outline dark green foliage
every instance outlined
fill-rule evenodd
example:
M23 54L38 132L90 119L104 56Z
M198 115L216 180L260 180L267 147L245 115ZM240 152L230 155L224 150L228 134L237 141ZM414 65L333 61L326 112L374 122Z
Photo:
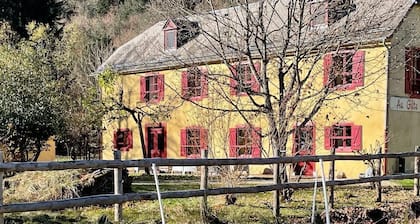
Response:
M34 21L41 23L48 24L54 28L55 33L59 33L63 26L66 18L71 15L71 11L66 1L64 0L0 0L0 20L6 21L10 23L13 29L23 36L27 36L25 27L29 22Z
M62 126L61 105L62 98L60 91L61 82L57 79L58 75L54 66L52 50L54 44L46 26L37 26L32 22L28 27L29 40L20 40L16 43L5 40L0 44L0 131L1 143L5 144L8 150L5 156L10 155L9 160L27 161L32 159L36 160L43 144L49 137L57 133ZM33 157L30 155L34 152ZM1 29L0 33L4 33Z

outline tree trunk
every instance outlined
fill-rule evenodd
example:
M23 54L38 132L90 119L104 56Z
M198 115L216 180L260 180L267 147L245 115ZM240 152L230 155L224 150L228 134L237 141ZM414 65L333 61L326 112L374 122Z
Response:
M39 158L42 146L40 142L38 141L37 140L36 147L36 151L32 159L33 162L36 162L38 159Z
M148 155L145 142L144 139L144 134L142 126L142 121L143 120L139 119L137 120L137 124L139 132L140 141L142 150L143 158L149 158ZM145 171L147 175L150 175L150 171L149 167L145 167Z

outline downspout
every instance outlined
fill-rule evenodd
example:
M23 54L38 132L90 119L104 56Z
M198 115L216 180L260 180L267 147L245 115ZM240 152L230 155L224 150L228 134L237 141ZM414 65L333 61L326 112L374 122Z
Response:
M390 50L386 43L387 38L382 39L382 45L385 47L386 51L386 78L386 84L385 82L386 88L386 98L385 109L386 113L385 114L385 118L384 143L384 148L383 153L386 154L388 153L388 141L389 141L388 137L389 113L389 86L390 76L389 78L390 72L389 68L390 58ZM387 175L387 165L388 163L387 158L384 158L383 167L384 172L382 172L383 175ZM382 168L381 166L380 169Z

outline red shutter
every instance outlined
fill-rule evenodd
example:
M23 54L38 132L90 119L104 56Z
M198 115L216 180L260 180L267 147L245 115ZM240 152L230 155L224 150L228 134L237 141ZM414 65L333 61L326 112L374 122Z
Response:
M324 130L324 146L326 150L331 150L331 131L332 127L325 127Z
M406 49L405 54L405 93L408 94L412 94L412 86L413 68L414 61L413 58L413 52L415 52L411 49Z
M164 148L162 153L161 154L161 158L167 158L167 127L165 123L159 123L159 126L162 127L163 132L164 144Z
M361 150L362 148L362 126L354 125L353 125L351 130L352 134L352 144L351 149L354 150Z
M181 82L181 95L182 97L186 97L186 95L188 92L188 73L187 71L183 71L182 73Z
M113 134L113 148L115 149L119 148L117 146L117 131L114 131Z
M128 150L128 149L132 149L133 147L133 140L132 131L130 130L128 130L127 137L127 152Z
M206 150L208 145L208 133L207 129L201 128L200 131L200 146L201 150Z
M237 78L237 74L236 69L237 66L230 66L230 69L232 76L230 79L230 91L231 95L232 95L236 96L237 94L237 87L238 83L236 79Z
M186 157L187 155L186 149L187 141L187 129L181 129L180 142L181 145L180 150L181 148L180 154L182 157Z
M158 100L160 101L164 99L164 75L160 74L158 76L158 81L159 95Z
M353 85L356 86L363 86L364 84L365 63L365 51L358 51L353 55L352 62L352 73Z
M258 79L253 74L252 77L252 81L251 88L253 92L258 93L260 92L260 85ZM256 71L256 75L258 75L259 76L261 72L260 69L261 66L259 62L258 63L254 63L254 67Z
M208 97L208 72L206 71L202 71L201 76L202 74L201 79L201 86L202 90L201 95L202 98Z
M323 78L323 82L324 86L328 86L329 82L329 78L331 70L332 60L332 54L327 54L324 56L323 65L323 74L324 72Z
M140 101L142 102L146 102L145 96L146 94L146 77L142 76L141 78L140 76Z
M229 157L237 157L236 147L237 143L236 141L237 129L235 128L230 128L229 131L230 149L229 153Z
M253 128L252 131L252 158L261 158L261 128Z

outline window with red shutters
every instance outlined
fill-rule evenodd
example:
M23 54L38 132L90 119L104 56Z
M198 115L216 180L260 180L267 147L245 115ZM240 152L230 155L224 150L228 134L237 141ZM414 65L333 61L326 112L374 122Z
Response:
M113 145L115 149L123 151L128 151L133 148L133 142L132 131L128 129L119 129L115 131L114 132Z
M325 139L325 148L328 150L335 148L337 152L348 152L357 151L362 149L362 126L355 125L352 123L340 123L329 127L325 127L324 137Z
M313 126L314 125L305 125L307 126L299 127L301 128L296 127L293 134L293 152L296 154L304 154L304 155L308 154L312 154L315 150L315 138L314 140L315 133L314 135L315 130Z
M154 74L150 75L144 76L140 78L140 99L143 103L144 102L156 103L164 99L164 76L161 74Z
M405 93L409 95L413 98L420 98L420 48L409 48L411 49L406 49L405 62Z
M198 68L191 68L186 71L182 72L182 94L183 98L193 100L200 100L208 96L208 91L207 72L203 71Z
M231 128L229 136L230 140L230 154L229 152L230 157L234 157L249 158L249 157L256 158L261 158L261 139L260 135L261 129L253 127L245 126L240 126L235 128Z
M181 156L189 158L201 158L201 150L207 149L208 139L208 134L207 130L199 127L187 127L189 128L181 129Z
M232 66L231 70L233 75L233 78L231 78L231 84L230 82L231 90L231 94L234 95L245 95L249 94L258 93L260 92L260 87L259 83L257 79L253 74L249 63L241 63L236 65ZM258 75L260 71L260 63L256 63L255 62L254 67Z
M351 90L364 85L363 80L364 73L365 53L364 51L345 51L337 53L331 53L324 56L324 85L330 87L328 88L333 88L347 90Z

